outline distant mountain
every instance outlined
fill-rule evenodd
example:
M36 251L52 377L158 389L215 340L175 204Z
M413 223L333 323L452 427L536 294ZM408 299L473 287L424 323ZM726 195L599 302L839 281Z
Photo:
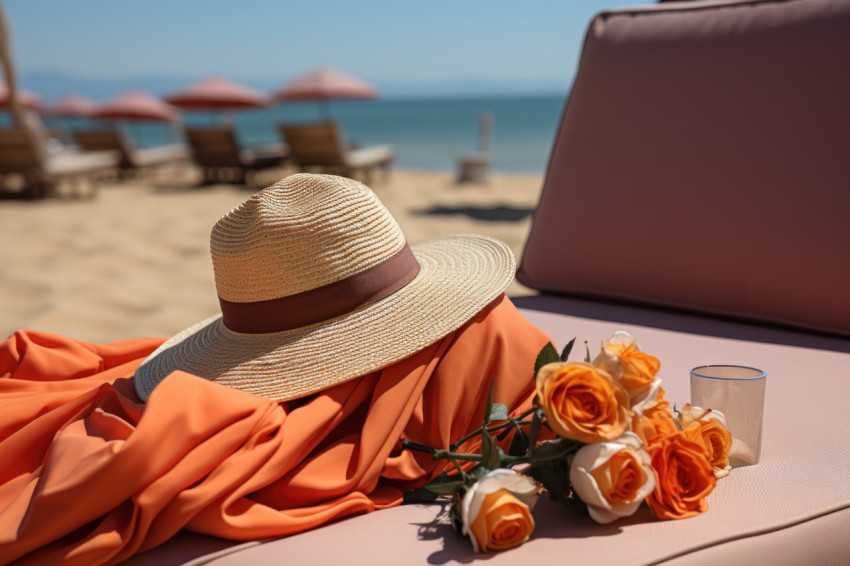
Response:
M19 81L22 86L36 93L49 101L54 101L69 93L77 93L101 102L130 89L140 89L155 95L163 95L173 92L202 77L180 77L148 76L108 79L87 77L58 72L36 71L20 72ZM569 84L559 81L518 81L475 79L455 79L438 81L372 81L386 98L496 96L531 95L544 94L565 94ZM269 92L285 84L286 78L278 81L233 77L236 81L265 92Z

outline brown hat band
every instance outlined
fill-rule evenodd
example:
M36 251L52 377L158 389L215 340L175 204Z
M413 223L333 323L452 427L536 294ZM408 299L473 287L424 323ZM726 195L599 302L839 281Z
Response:
M401 250L384 261L344 279L313 289L292 295L264 301L241 303L227 301L219 297L224 325L232 331L251 334L267 333L289 330L331 319L389 296L412 281L420 271L420 266L410 248L406 243Z

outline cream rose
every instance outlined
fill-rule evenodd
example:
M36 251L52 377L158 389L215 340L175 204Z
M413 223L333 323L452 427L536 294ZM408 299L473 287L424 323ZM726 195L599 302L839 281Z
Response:
M642 502L655 489L655 479L650 458L638 436L630 432L626 432L615 441L594 443L583 446L575 455L570 470L570 481L580 499L587 505L590 516L597 522L603 524L611 523L619 518L633 515Z
M681 412L676 416L680 421L681 428L687 437L701 445L708 460L712 467L715 478L722 478L729 475L731 468L729 457L732 441L731 433L726 427L726 419L722 412L715 410L708 410L692 406L688 403L684 405Z
M468 490L461 501L462 533L471 539L475 552L485 552L489 550L505 550L519 545L527 541L535 527L531 512L539 496L539 490L530 478L508 469L496 469L486 474Z
M605 369L626 388L629 393L632 404L638 403L648 396L652 385L656 380L656 375L660 368L660 360L642 351L634 337L627 333L621 331L616 333L603 343L599 353L593 362L595 366Z

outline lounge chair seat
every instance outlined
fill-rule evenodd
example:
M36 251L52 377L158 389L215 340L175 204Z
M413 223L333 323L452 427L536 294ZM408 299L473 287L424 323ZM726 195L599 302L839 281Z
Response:
M59 184L67 182L86 182L92 187L96 187L96 182L103 176L117 170L121 158L117 151L88 151L66 150L55 153L39 151L35 146L29 133L20 129L0 130L0 173L4 178L9 175L18 174L24 178L24 186L22 191L12 191L3 184L0 188L0 193L8 197L23 196L38 198L55 195Z
M119 155L112 151L94 151L90 152L69 150L52 155L48 155L45 165L45 171L50 175L58 176L87 175L94 174L116 168L118 163Z
M630 331L645 350L660 358L665 398L680 404L689 400L689 369L705 363L738 363L767 370L761 462L731 471L708 497L708 512L685 520L655 521L644 506L632 517L603 526L543 498L535 510L537 527L532 539L519 548L476 558L469 542L454 533L436 505L408 505L349 519L309 532L272 541L229 542L187 533L127 563L132 565L208 556L207 564L273 564L283 556L292 563L336 564L356 555L371 564L563 564L673 564L677 566L765 563L775 566L850 564L850 452L847 437L847 401L850 396L850 223L850 173L846 159L850 114L850 75L836 62L848 59L850 4L844 0L729 1L668 3L603 12L590 23L578 71L553 148L541 198L520 266L519 280L544 294L514 300L528 319L548 333L560 348L574 336L593 350L615 330Z
M132 159L136 167L142 169L166 164L186 162L190 159L189 148L183 144L170 144L165 146L152 147L148 148L138 148L133 151Z
M265 160L273 160L278 164L284 163L289 153L286 144L278 142L276 143L270 143L243 149L240 150L240 159L246 162Z
M394 157L394 151L392 145L381 145L347 150L346 157L347 166L354 170L367 168L379 165L389 164Z
M272 143L249 148L241 148L232 127L225 127L199 129L187 127L185 134L191 148L192 157L196 165L200 167L202 174L201 184L210 184L220 182L242 184L246 182L247 175L254 172L282 166L287 160L290 152L284 143Z
M279 125L279 131L289 147L294 161L302 171L317 168L323 171L351 177L361 175L366 183L371 182L371 172L375 169L382 169L387 176L395 155L394 148L390 145L384 145L353 148L344 142L339 125L335 122L320 122L322 123L283 125Z
M73 132L74 139L79 146L87 151L110 150L118 152L121 158L120 167L123 176L148 171L160 167L189 162L190 156L189 148L181 143L145 148L136 147L120 130L78 130Z

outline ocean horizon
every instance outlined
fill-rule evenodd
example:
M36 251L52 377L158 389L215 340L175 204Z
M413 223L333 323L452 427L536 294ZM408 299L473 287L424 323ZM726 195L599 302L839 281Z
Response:
M276 128L278 124L316 121L328 115L341 123L345 139L362 146L385 144L393 145L396 151L395 167L442 171L455 171L459 157L478 154L479 148L479 120L485 112L491 119L489 150L491 169L498 172L543 174L558 126L566 95L556 95L525 95L481 97L409 98L393 98L365 101L332 101L324 108L317 102L288 103L264 109L232 112L187 112L183 114L185 124L198 126L213 125L229 117L235 124L240 142L246 146L282 141ZM161 123L128 123L120 124L138 146L147 147L182 141L181 125L171 126ZM66 130L110 126L101 121L45 119L47 126Z

